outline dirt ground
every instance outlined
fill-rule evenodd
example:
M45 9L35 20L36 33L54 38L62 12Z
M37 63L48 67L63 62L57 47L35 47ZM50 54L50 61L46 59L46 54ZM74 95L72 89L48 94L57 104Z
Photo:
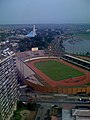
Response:
M22 116L21 120L33 120L35 117L36 112L34 111L24 110L20 112L21 117Z

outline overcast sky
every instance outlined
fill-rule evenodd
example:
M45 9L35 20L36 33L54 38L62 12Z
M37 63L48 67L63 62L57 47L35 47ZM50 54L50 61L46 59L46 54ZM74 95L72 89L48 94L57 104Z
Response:
M90 23L90 0L0 0L0 24L27 24L44 23Z

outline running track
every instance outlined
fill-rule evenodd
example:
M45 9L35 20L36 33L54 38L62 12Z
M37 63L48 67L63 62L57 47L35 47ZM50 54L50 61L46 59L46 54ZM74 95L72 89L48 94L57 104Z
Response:
M78 86L86 84L90 82L90 72L76 66L69 63L65 61L51 58L47 58L49 59L41 59L35 60L28 62L25 63L29 66L27 67L29 67L37 74L47 83L52 87L63 86ZM79 77L71 78L59 81L54 81L46 75L41 71L34 66L34 63L38 62L47 61L48 60L56 60L57 61L65 64L72 67L73 68L85 73L85 75Z

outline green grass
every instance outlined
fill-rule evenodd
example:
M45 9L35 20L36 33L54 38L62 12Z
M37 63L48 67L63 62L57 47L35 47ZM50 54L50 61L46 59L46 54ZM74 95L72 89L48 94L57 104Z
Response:
M87 83L87 86L90 86L90 83Z
M90 33L78 33L74 35L74 36L79 38L82 39L90 40Z
M36 68L38 68L40 70L49 77L53 80L56 81L58 81L66 79L75 77L84 75L84 73L77 70L71 67L57 61L53 60L47 60L49 61L37 62L34 64Z
M21 111L26 110L31 111L29 112L33 115L29 118L32 118L32 119L29 120L31 120L34 118L32 117L35 117L37 111L40 106L40 105L35 102L30 103L32 102L30 102L26 104L25 105L22 101L18 101L17 104L17 109L18 110L14 111L13 119L16 120L21 120L22 118L22 116L20 114ZM23 118L23 120L24 120L24 119ZM25 118L25 120L26 120L26 119Z
M20 108L22 109L18 109L18 110L14 112L14 119L17 120L21 120L20 111L25 110L25 108Z

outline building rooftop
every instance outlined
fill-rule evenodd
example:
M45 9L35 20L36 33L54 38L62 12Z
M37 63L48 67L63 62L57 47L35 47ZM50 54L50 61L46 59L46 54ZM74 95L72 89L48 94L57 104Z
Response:
M33 29L30 33L25 36L26 37L35 37L36 36L36 32L35 25L33 25Z
M75 110L73 113L73 116L79 116L90 117L90 110L77 110L79 109Z
M9 48L7 48L3 50L0 50L0 62L1 62L8 57L14 54L12 50L11 52Z
M31 31L30 33L25 36L27 37L35 37L36 36L36 32Z
M28 59L42 56L48 56L48 54L49 53L45 52L45 50L39 50L35 51L27 51L18 53L15 55L23 61L27 60Z

